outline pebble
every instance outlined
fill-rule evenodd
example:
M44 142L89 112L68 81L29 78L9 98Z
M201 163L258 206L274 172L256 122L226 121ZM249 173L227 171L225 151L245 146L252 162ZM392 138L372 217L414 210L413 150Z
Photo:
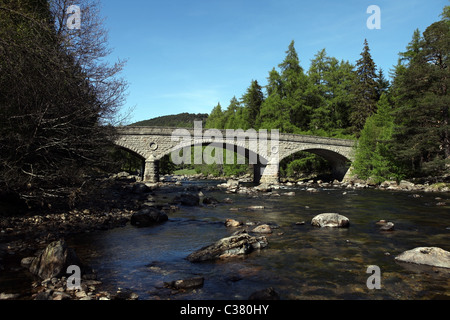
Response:
M21 295L17 294L14 294L0 293L0 300L12 300L16 299Z

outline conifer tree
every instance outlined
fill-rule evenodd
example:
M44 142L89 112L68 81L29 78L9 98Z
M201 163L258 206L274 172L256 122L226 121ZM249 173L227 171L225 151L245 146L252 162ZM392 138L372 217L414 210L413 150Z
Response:
M250 128L257 129L259 125L258 120L260 113L261 106L264 101L264 95L262 91L262 87L258 84L257 80L253 80L245 95L241 99L242 103L244 106L244 110L246 125L246 127L241 129L248 129Z
M360 178L365 179L372 178L376 183L380 183L386 180L397 179L398 181L401 177L401 172L395 162L391 141L394 129L394 123L392 115L391 104L384 93L377 104L377 112L368 118L358 140L358 145L355 154L355 160L353 164L354 169L353 172Z
M341 134L349 126L348 111L352 103L350 91L353 78L353 67L347 62L341 61L340 63L336 58L327 56L324 48L316 54L315 58L311 61L311 65L308 74L308 87L305 93L306 102L311 108L311 114L309 126L312 133L319 135L327 135L332 136L336 134Z
M225 120L224 116L224 112L222 110L221 105L219 102L216 107L214 107L206 122L205 127L205 128L212 129L224 129Z
M406 56L408 63L395 81L396 106L394 116L398 127L394 136L394 143L397 157L409 170L410 175L433 175L444 174L448 169L450 154L449 117L450 96L448 90L450 83L450 73L448 52L450 52L450 21L445 7L442 20L434 23L428 27L421 38L414 34L413 42L409 46Z
M274 68L270 73L269 78L269 83L267 87L268 96L262 105L260 117L261 128L270 129L278 129L283 132L292 133L307 130L309 121L310 111L304 100L304 95L307 85L307 78L301 65L295 47L295 43L293 40L289 46L284 61L279 66L281 72L277 72Z
M376 112L376 107L379 97L377 69L375 64L371 56L369 46L367 40L365 40L363 52L361 54L361 58L357 61L356 70L356 76L352 91L354 98L352 111L350 117L354 132L357 136L364 126L367 119L369 117Z

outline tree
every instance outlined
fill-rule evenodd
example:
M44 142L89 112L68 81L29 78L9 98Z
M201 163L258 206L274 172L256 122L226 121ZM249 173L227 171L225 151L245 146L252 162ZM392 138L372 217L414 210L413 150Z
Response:
M246 93L241 100L244 107L245 120L247 124L245 128L241 129L257 129L259 123L257 123L260 113L261 106L264 101L264 95L262 91L262 87L258 84L257 80L252 80L251 84Z
M407 59L408 63L404 68L399 77L395 79L396 95L395 121L398 127L394 135L394 141L397 158L409 169L409 175L436 175L443 174L447 171L450 154L449 125L449 113L450 97L447 91L450 85L448 53L450 52L450 25L448 15L448 6L442 15L443 19L429 26L420 39L415 33L413 41L409 48Z
M283 110L288 110L290 121L294 126L299 128L302 130L307 130L309 119L309 109L304 102L304 95L307 85L307 78L302 67L300 66L300 62L295 47L295 43L293 40L289 46L284 61L279 66L281 71L280 78L282 84Z
M308 86L305 94L307 103L311 107L312 111L309 126L314 132L321 129L327 131L332 121L332 116L328 98L329 91L327 79L327 75L330 71L332 60L326 54L325 48L316 54L314 59L311 61L311 65L308 74Z
M401 172L394 159L391 141L394 129L394 120L392 116L392 108L387 96L383 93L377 105L377 112L368 118L358 140L358 145L355 154L355 160L353 164L353 171L359 178L366 179L372 178L376 183L380 183L386 180L396 179L401 180Z
M236 97L234 96L230 101L229 105L226 111L224 112L225 124L224 128L227 129L242 129L244 121L242 116L243 110L242 105L241 107L240 103Z
M212 129L224 129L224 125L225 121L224 114L221 107L220 103L217 103L219 104L215 107L213 109L206 122L205 127L205 128Z
M104 61L112 53L112 49L108 47L108 33L104 25L104 20L100 15L101 8L100 0L49 0L51 14L55 22L56 33L60 41L66 50L74 60L75 65L79 66L82 70L90 84L96 92L97 99L102 103L101 116L102 120L111 124L122 124L132 110L127 110L124 114L118 115L124 102L128 85L125 80L119 77L127 61L120 59L112 65ZM78 5L82 10L82 26L80 30L67 28L67 20L68 16L67 9L71 5Z
M352 91L354 98L352 111L350 117L354 133L358 135L364 126L367 119L369 117L376 112L376 105L378 101L380 93L378 79L376 72L376 66L371 56L369 46L367 40L365 40L363 52L361 54L361 58L357 61L356 70L356 77Z
M398 63L394 68L391 73L391 77L393 80L392 85L390 89L394 101L394 105L398 105L397 99L399 99L401 95L398 91L398 87L399 88L403 82L403 77L407 68L414 57L420 52L421 48L422 36L418 28L413 33L412 41L406 47L407 51L399 53Z
M105 125L105 119L112 119L117 109L111 108L111 101L120 101L120 92L111 92L109 86L100 92L97 86L93 85L86 73L81 62L76 62L74 55L69 52L55 29L55 18L47 2L42 0L10 0L0 3L0 189L18 194L32 205L37 204L43 205L61 202L73 204L81 192L81 188L86 182L85 175L90 174L104 162L105 155L112 144L114 129Z
M309 119L309 111L308 107L305 103L305 98L304 94L307 86L307 76L305 75L297 54L294 41L292 41L289 46L284 61L279 66L281 73L274 69L270 72L268 84L266 88L268 95L261 107L260 120L260 127L266 129L278 129L283 132L290 133L298 132L302 130L307 130Z
M305 94L307 103L311 109L311 114L309 126L311 131L315 134L332 136L336 134L341 134L345 129L349 127L349 115L348 111L352 103L350 90L353 79L353 66L348 63L343 61L339 62L336 58L327 56L325 48L317 53L311 64L308 74L308 88Z

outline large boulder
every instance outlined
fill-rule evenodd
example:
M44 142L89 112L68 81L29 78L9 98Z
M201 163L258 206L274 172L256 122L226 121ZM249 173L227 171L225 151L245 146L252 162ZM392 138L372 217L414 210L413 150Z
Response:
M168 220L168 216L163 212L154 207L146 207L133 214L130 221L132 225L139 227L148 227L152 225L164 222Z
M249 300L255 300L259 301L264 300L280 300L280 297L278 293L271 287L266 289L254 292L253 295L252 293L248 299Z
M450 252L444 250L440 248L434 247L419 247L414 249L404 252L395 258L396 261L430 266L446 268L450 268Z
M249 254L255 250L265 248L268 244L267 240L264 236L258 237L253 237L246 233L243 233L224 238L211 245L205 247L189 255L186 259L192 262L198 262L241 256Z
M350 223L348 218L342 215L335 213L322 213L324 214L320 214L313 218L311 223L313 226L322 227L343 228L348 228Z
M132 190L133 193L138 194L148 193L152 191L150 187L143 183L138 183L133 185Z
M67 268L72 265L78 265L81 269L81 263L73 249L69 248L64 240L56 241L50 244L35 258L32 261L29 269L31 273L45 280L50 278L63 276L67 274Z
M202 277L198 277L196 278L192 278L174 281L166 283L165 282L165 286L173 289L180 290L185 290L199 288L203 287L204 283L204 278Z
M203 202L204 205L216 205L220 202L215 198L213 197L205 197L202 202Z
M200 198L197 194L189 193L182 193L175 198L174 202L179 203L182 205L187 206L199 206L200 204Z

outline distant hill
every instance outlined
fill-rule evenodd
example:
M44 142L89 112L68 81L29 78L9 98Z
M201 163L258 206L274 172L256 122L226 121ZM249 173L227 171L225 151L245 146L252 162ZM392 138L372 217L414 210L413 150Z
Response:
M209 114L200 114L180 113L182 114L164 116L142 121L129 125L132 126L141 126L164 127L172 127L193 128L194 126L194 121L202 121L204 126Z

